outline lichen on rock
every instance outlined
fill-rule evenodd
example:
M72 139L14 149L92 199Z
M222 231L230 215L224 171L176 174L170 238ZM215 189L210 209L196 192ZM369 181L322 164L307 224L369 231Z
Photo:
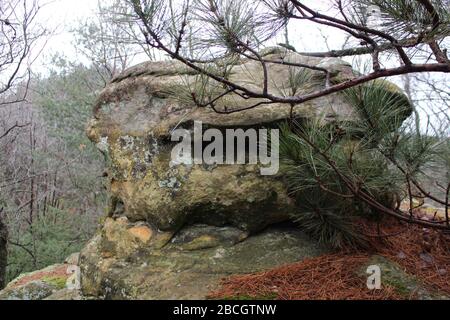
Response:
M83 299L79 291L81 290L79 278L81 277L79 266L73 263L78 263L77 257L80 254L74 254L67 258L68 263L52 265L41 270L23 274L8 284L4 290L0 291L0 300L41 300L49 298L52 299L71 296L71 299Z

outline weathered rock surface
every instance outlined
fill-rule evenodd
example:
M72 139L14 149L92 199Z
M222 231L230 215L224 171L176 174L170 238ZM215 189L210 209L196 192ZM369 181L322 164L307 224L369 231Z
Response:
M367 264L361 268L361 275L366 275L365 270L366 272L368 266L378 266L381 271L381 281L383 285L389 285L396 289L396 291L406 299L433 300L450 300L450 296L446 294L438 292L435 290L431 290L424 285L419 279L405 272L401 266L394 262L382 256L373 255Z
M87 129L87 134L104 154L109 163L109 175L111 183L111 215L124 216L133 221L145 221L163 231L176 231L188 221L220 226L231 225L250 232L257 232L272 224L287 220L293 205L286 193L283 183L274 178L261 177L258 166L243 165L227 166L183 165L171 166L171 152L175 143L170 141L170 135L173 129L181 127L192 130L194 120L202 121L205 127L222 129L227 128L269 127L290 117L290 106L282 104L263 105L258 108L231 114L220 114L208 107L197 107L191 102L180 102L178 94L186 89L186 82L195 86L197 75L180 63L168 61L144 63L128 70L116 78L100 95L95 107L95 115ZM346 103L339 93L301 104L294 109L295 118L318 119L326 123L332 121L350 121L356 117L354 110ZM351 66L339 59L321 59L302 56L295 53L274 49L268 51L267 59L306 63L326 68L331 71L331 81L337 82L354 77ZM243 61L232 69L230 79L253 88L261 88L263 79L260 63L253 61ZM279 94L284 90L291 90L289 82L290 67L278 64L269 66L270 91ZM257 102L257 99L246 99L234 95L216 102L216 110L230 110L243 108ZM311 80L298 89L298 93L321 89L325 84L324 72L313 71ZM393 86L385 90L398 90Z
M182 97L187 85L197 86L199 76L180 63L168 61L146 63L133 67L114 79L101 94L95 106L94 117L88 125L87 134L102 152L108 164L111 201L109 215L101 231L81 252L80 259L82 292L86 296L113 299L202 299L217 286L219 279L230 274L260 271L320 254L325 251L298 230L275 227L280 223L288 221L295 207L282 181L274 177L261 176L258 165L174 165L171 161L171 152L175 143L170 138L172 131L178 127L193 131L193 121L202 121L205 128L215 128L222 131L228 128L270 128L289 118L291 111L289 106L278 104L263 105L258 108L231 114L220 114L208 107L199 108ZM317 120L323 123L354 120L358 115L339 93L297 105L293 113L296 118ZM264 54L267 59L306 63L330 70L330 82L339 82L355 77L350 65L338 59L322 59L306 57L279 49L270 49ZM263 79L261 65L254 61L242 61L231 68L230 79L248 87L261 90ZM290 90L288 66L277 64L269 67L269 90L277 94ZM244 108L260 101L234 95L217 101L215 108L224 111ZM313 71L309 81L296 89L297 93L307 93L324 87L326 80L324 72ZM400 95L397 87L388 85L382 88ZM208 84L208 90L214 91L214 84Z
M12 289L6 288L0 295L0 300L41 300L49 296L55 292L60 289L46 282L40 281L33 281L25 285L15 288L10 288Z
M151 231L152 238L147 241L131 233L135 225L123 219L116 220L108 219L102 232L89 243L81 254L81 265L83 294L108 299L204 299L210 291L216 289L221 278L233 274L261 271L321 254L327 251L296 229L283 227L272 227L257 235L247 238L247 234L236 228L195 225L186 228L175 236L163 232Z
M96 104L94 116L87 129L87 134L103 153L107 162L111 201L109 213L100 231L80 253L68 257L64 265L57 265L19 277L0 292L0 299L47 299L51 300L106 299L203 299L217 287L221 278L233 274L257 272L322 254L328 251L296 229L285 224L296 206L288 195L284 184L276 177L261 176L259 165L176 165L171 162L171 152L175 143L170 141L171 132L178 127L194 132L193 121L202 121L205 128L215 128L222 131L229 128L271 128L291 116L290 106L279 104L262 105L258 108L230 114L220 114L208 107L197 107L186 99L187 83L191 88L198 85L198 75L180 63L167 61L144 63L128 70L113 80L101 94ZM300 119L315 119L324 124L337 121L354 121L358 115L339 93L297 105L292 115ZM330 81L335 83L354 78L354 72L350 65L336 58L318 59L275 48L264 52L265 59L303 63L327 69L330 74ZM230 73L230 79L249 88L261 90L263 83L263 70L258 62L243 60L235 64ZM267 70L270 78L269 91L279 95L293 90L290 78L290 66L272 63ZM391 262L375 260L383 267L389 282L396 283L406 292L418 290L422 298L432 297ZM262 101L233 95L216 101L215 108L220 111L241 109ZM325 87L326 78L323 72L313 71L302 85L294 90L297 94L310 92ZM381 89L402 95L399 89L393 85L379 83ZM5 248L4 237L0 229L0 271L3 263L2 255ZM209 82L205 88L212 95L217 88Z

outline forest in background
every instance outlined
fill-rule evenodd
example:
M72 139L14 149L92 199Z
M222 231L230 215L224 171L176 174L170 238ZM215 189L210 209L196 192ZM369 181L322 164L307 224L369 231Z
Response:
M0 141L1 184L0 207L4 208L3 212L9 231L9 249L8 280L13 279L22 273L37 269L59 262L71 253L78 251L94 232L104 211L106 204L106 197L101 175L103 168L102 156L84 134L85 125L91 114L92 104L96 93L102 86L94 69L78 64L73 64L60 58L55 58L54 63L58 71L52 69L49 75L44 78L33 76L29 85L29 94L27 100L1 109L1 127L5 130L13 124L19 124L9 135Z
M46 69L36 73L29 70L0 97L0 214L9 231L8 248L7 282L26 272L33 271L64 260L71 253L78 252L97 230L107 207L106 185L102 174L105 169L104 157L86 136L85 127L92 114L92 107L97 96L113 76L128 67L135 50L124 44L118 47L119 40L113 39L112 35L120 37L119 31L113 26L108 25L110 7L99 6L98 15L80 22L71 29L74 39L73 45L81 59L69 58L58 52L47 59ZM40 38L52 37L47 31L33 26ZM30 14L38 14L38 7L29 9ZM21 1L11 1L11 5L20 5Z

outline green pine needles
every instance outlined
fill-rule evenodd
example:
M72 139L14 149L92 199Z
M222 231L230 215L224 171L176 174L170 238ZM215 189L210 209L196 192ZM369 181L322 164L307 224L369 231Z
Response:
M307 232L322 242L337 248L359 247L367 245L367 238L357 229L357 218L370 219L381 222L384 215L371 203L376 203L393 210L397 210L401 200L409 197L405 187L410 179L419 179L428 165L438 159L437 155L441 154L442 144L438 138L416 132L404 122L412 113L411 107L407 99L393 84L383 81L376 81L347 90L342 93L346 101L355 108L354 120L324 124L298 119L290 124L281 125L280 155L282 164L281 171L291 194L296 200L298 210L292 218Z

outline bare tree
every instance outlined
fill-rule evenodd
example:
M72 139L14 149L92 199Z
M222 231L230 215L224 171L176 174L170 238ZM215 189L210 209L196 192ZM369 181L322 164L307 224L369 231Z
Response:
M145 45L138 44L135 27L122 23L121 18L128 10L120 0L115 0L107 4L98 3L96 14L87 20L79 23L77 27L72 30L75 40L76 48L84 57L88 59L92 66L103 80L105 85L114 77L130 66L137 56L142 55L152 57Z
M2 220L3 208L0 208L0 289L5 287L5 272L7 265L7 247L8 233L7 229Z
M41 8L38 0L26 1L28 0L8 0L0 2L0 108L25 101L31 76L30 67L34 59L39 52L42 45L39 41L47 34L47 31L38 24L36 19ZM0 215L0 289L4 285L6 262L6 248L7 232L5 224L2 221L2 215ZM15 131L28 126L27 122L16 122L2 128L0 132L0 141L6 138ZM6 114L2 112L2 117ZM4 210L0 210L2 214Z
M39 41L47 34L47 30L39 25L36 20L41 8L38 0L29 1L21 0L13 0L9 1L3 1L0 5L0 73L2 76L0 79L0 96L5 96L8 92L11 93L8 100L1 102L2 104L23 101L28 90L23 90L22 96L18 97L10 90L19 84L27 84L30 77L30 66L36 56L40 50L39 46L43 46Z

